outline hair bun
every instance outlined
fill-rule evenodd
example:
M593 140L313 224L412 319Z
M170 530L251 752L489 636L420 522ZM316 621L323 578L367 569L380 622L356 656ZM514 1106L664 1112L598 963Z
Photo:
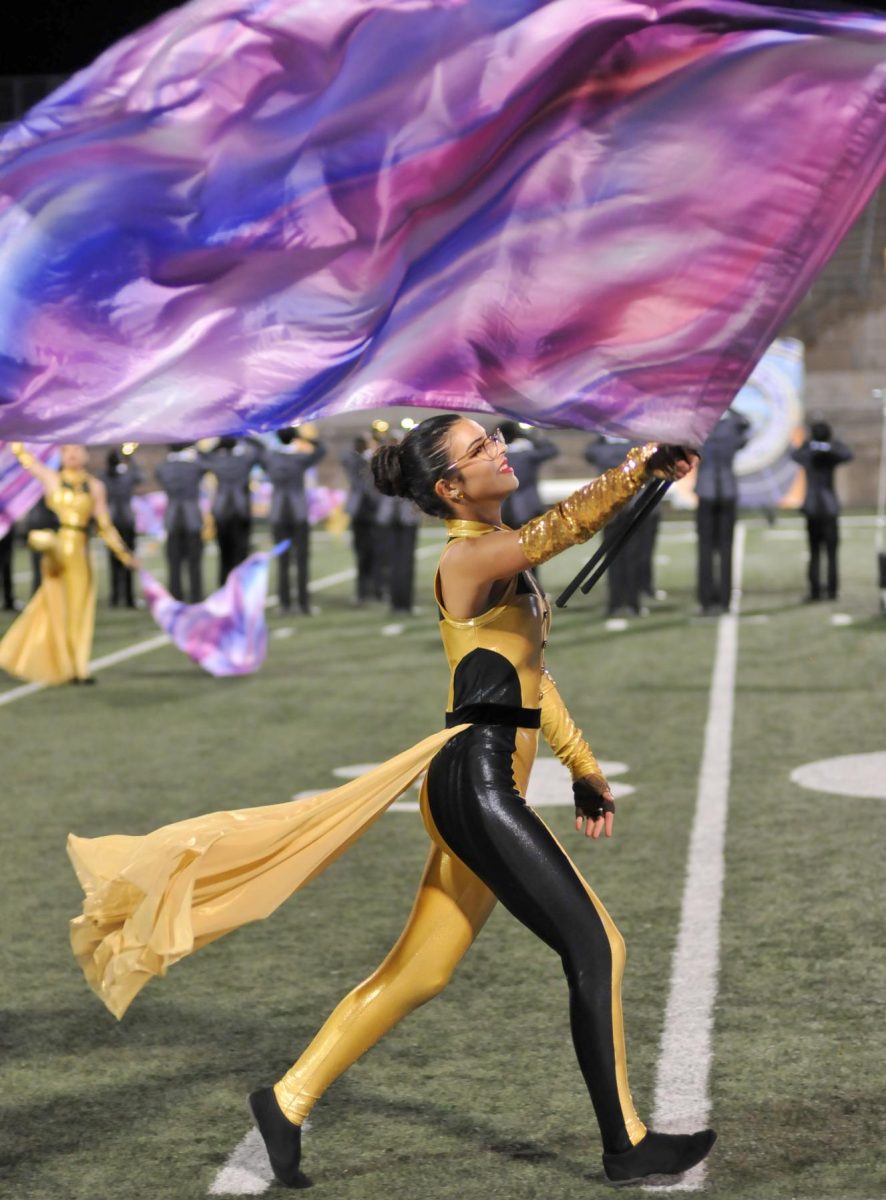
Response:
M382 494L390 496L405 496L409 495L403 476L401 450L400 444L390 443L381 446L373 455L371 461L371 467L376 487Z

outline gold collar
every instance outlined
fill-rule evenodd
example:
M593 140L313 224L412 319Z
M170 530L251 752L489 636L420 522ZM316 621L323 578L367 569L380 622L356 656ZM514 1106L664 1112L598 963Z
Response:
M459 519L446 519L445 524L449 538L468 537L476 537L503 528L501 527L482 522Z

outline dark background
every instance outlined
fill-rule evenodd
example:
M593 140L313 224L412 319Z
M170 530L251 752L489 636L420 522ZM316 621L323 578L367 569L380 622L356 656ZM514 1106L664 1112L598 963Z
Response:
M0 75L34 74L67 75L87 65L106 48L122 37L146 24L167 10L182 6L167 0L23 0L6 0L3 35L0 39ZM842 4L837 0L779 0L778 7L810 8L849 8L882 11L886 5L879 0L860 0L853 4ZM766 8L768 0L751 0Z
M3 35L0 39L0 75L35 74L69 74L87 65L105 49L122 37L148 23L167 10L181 6L168 0L27 0L23 3L6 0Z

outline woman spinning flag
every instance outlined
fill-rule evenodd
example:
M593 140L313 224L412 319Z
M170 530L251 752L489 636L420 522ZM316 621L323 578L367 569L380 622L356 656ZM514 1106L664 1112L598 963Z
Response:
M413 0L243 1L239 7L197 0L111 49L0 138L0 434L48 440L173 441L279 428L301 419L392 404L487 412L549 426L576 426L652 444L517 532L500 528L500 504L515 484L497 441L460 414L429 421L374 460L378 485L449 521L450 540L436 580L443 638L453 672L447 729L346 786L300 802L195 818L140 837L70 838L71 854L87 895L72 943L91 984L118 1017L151 976L233 928L265 916L342 852L430 763L421 806L433 849L405 936L373 979L345 1000L291 1072L251 1098L278 1179L302 1186L299 1124L325 1087L397 1019L441 987L497 898L559 953L568 972L574 1041L602 1132L605 1174L613 1184L683 1171L708 1153L712 1132L667 1137L644 1130L628 1093L619 992L622 942L607 915L523 797L539 728L573 769L579 824L596 836L613 828L606 783L542 667L548 612L527 571L600 528L649 478L679 477L700 445L877 185L886 167L886 28L881 16L816 2L807 10L728 0Z
M376 972L342 1001L293 1068L274 1087L255 1092L249 1099L277 1178L293 1187L306 1184L300 1169L300 1127L323 1091L361 1054L401 1018L442 989L498 901L560 956L568 984L573 1043L601 1132L605 1176L612 1184L683 1173L705 1157L716 1139L712 1130L683 1135L649 1132L635 1111L628 1083L621 999L624 942L607 912L525 796L540 731L572 774L577 829L592 837L612 836L615 804L596 759L571 718L543 661L551 619L548 602L534 580L531 569L592 536L652 477L678 479L691 469L693 454L651 444L631 451L623 463L515 532L501 525L501 504L518 486L500 434L489 435L473 420L450 415L427 419L400 444L382 447L372 459L376 484L383 493L412 498L428 514L445 519L449 538L434 582L441 634L451 673L446 725L465 726L432 759L421 792L421 814L432 843L412 914L397 944Z

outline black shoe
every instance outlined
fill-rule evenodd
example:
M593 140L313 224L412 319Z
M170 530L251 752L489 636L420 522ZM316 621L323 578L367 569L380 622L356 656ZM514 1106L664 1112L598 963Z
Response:
M623 1186L656 1176L674 1176L681 1175L702 1161L707 1155L716 1141L716 1133L712 1130L705 1130L693 1134L677 1135L648 1131L644 1138L629 1150L618 1154L602 1154L605 1182L613 1186Z
M311 1180L299 1170L301 1151L301 1127L290 1122L281 1111L272 1087L266 1087L251 1093L248 1100L256 1125L265 1143L269 1161L276 1179L286 1186L293 1188L306 1188L312 1186Z

